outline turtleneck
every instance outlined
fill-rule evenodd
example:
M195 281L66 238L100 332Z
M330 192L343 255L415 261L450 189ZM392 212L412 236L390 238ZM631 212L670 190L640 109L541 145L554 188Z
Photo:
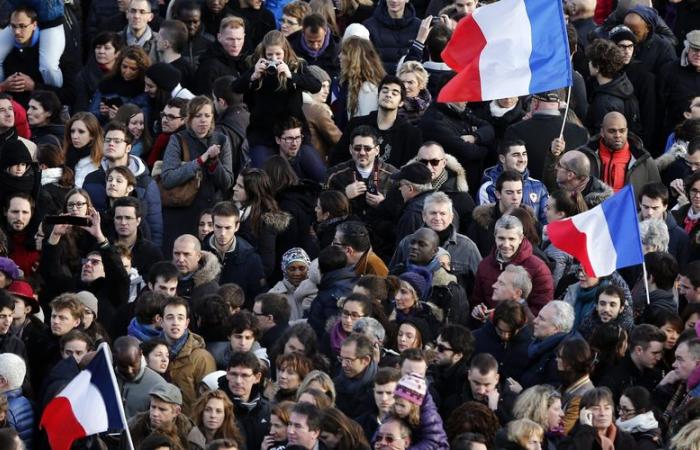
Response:
M450 224L448 227L443 230L439 232L437 232L439 239L440 245L444 247L444 243L452 236L453 230L453 226Z

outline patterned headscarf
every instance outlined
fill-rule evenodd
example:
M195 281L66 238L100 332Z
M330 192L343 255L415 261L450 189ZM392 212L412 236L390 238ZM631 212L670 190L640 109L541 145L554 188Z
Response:
M286 279L286 270L289 265L294 262L301 262L308 267L310 266L311 262L309 257L305 250L299 247L294 247L285 252L282 257L281 266L282 271Z

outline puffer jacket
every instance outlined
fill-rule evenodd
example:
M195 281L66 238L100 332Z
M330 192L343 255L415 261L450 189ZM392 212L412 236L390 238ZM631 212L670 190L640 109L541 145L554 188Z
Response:
M472 307L482 303L486 304L490 308L496 307L491 298L493 291L493 285L500 274L504 271L506 266L512 264L521 266L527 270L532 280L533 289L526 300L531 311L536 317L542 307L552 300L554 291L551 272L543 260L533 254L533 248L530 242L524 238L518 250L510 262L500 262L497 257L495 247L491 252L479 265L477 272L475 286L471 301Z
M443 421L439 413L436 405L430 393L426 393L420 408L420 423L417 427L413 427L412 441L409 450L444 450L449 449L447 437L444 428Z
M321 282L318 288L318 294L311 304L308 315L308 322L317 334L319 339L325 334L327 322L332 318L339 315L338 301L342 298L346 296L351 292L357 278L353 267L346 267L323 274L321 278Z
M168 370L172 383L178 386L182 393L183 403L182 407L183 413L189 415L192 407L198 397L197 393L197 389L204 376L216 370L216 364L214 358L206 349L204 338L190 331L187 340L178 354L172 357Z
M530 177L528 169L523 174L523 191L522 204L531 207L541 224L546 224L546 206L549 194L544 184L540 181ZM479 204L496 203L496 181L504 170L503 164L498 164L485 170L482 179L482 184L479 190Z
M386 1L381 1L377 6L371 18L367 19L363 24L370 31L370 39L377 50L387 73L395 73L398 61L407 53L412 41L416 37L421 21L417 18L414 6L410 3L406 3L403 17L399 19L395 19L391 18L388 12Z
M8 408L7 417L9 425L16 430L28 450L31 450L33 446L35 423L34 411L33 406L29 399L23 396L21 387L4 393L8 401Z

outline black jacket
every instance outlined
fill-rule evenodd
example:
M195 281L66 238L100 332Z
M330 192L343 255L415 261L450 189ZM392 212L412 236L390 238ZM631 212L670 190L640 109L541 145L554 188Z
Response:
M532 339L532 332L530 327L525 327L510 338L509 342L505 342L497 335L494 324L488 320L484 325L473 333L475 341L474 354L483 353L489 353L499 362L499 373L502 379L508 378L519 379L528 367L528 347Z
M422 227L424 223L422 214L423 210L423 206L426 198L435 191L431 190L419 194L405 203L402 213L395 228L396 244L398 246L401 240L405 237L413 233L417 230Z
M218 42L213 42L206 51L201 54L199 58L199 66L196 75L197 82L195 92L201 95L211 95L214 81L218 78L224 76L230 76L239 77L247 68L246 60L247 54L243 53L236 57L230 56Z
M592 91L589 95L590 100L586 122L588 127L592 134L599 132L604 117L608 112L615 111L622 113L628 121L628 128L635 133L639 133L641 129L639 106L634 90L633 85L625 73L620 73L613 80L606 84L600 85L594 82L594 86Z
M387 73L395 73L398 62L407 52L412 40L416 37L421 22L416 16L416 12L412 3L406 3L403 17L399 19L394 19L390 17L385 1L380 1L374 11L373 16L362 24L370 31L370 39L377 50Z
M268 434L270 426L270 420L271 406L268 400L264 398L260 393L256 392L256 386L254 386L250 397L256 401L246 403L235 397L230 389L225 375L218 379L218 383L219 389L223 390L234 404L235 417L242 432L244 432L246 439L246 448L253 449L259 449L264 438Z
M641 128L638 132L644 141L651 149L655 142L656 134L660 127L656 120L657 116L657 101L656 77L644 67L639 61L633 60L623 69L632 85L634 89L634 96L636 97L639 107L639 116ZM651 152L655 156L659 156L655 152Z
M243 168L249 163L249 147L246 132L250 122L250 114L245 105L231 105L217 118L215 129L228 137L231 144L233 167L234 180Z
M339 75L340 69L338 54L340 50L340 44L333 38L331 31L327 29L326 34L328 37L328 45L322 53L315 57L311 56L304 48L301 42L303 38L303 29L293 33L287 38L296 54L301 57L310 65L318 66L325 70L332 79Z
M684 120L683 112L687 111L689 99L694 97L700 95L700 74L691 66L682 67L678 61L673 61L664 66L660 74L657 78L659 90L660 107L663 108L664 114L663 125L664 137L675 128L676 125Z
M567 437L562 440L557 447L560 450L602 450L597 434L597 430L590 426L580 424L578 421ZM628 433L623 431L618 428L616 432L614 443L614 450L634 450L637 448L634 438Z
M465 355L458 362L448 367L444 367L433 365L429 367L427 375L431 380L431 389L436 393L433 396L441 416L447 418L451 412L444 407L444 401L456 392L461 392L464 388L465 383L467 383L467 373L469 369L469 361L470 355Z
M312 227L314 222L316 201L321 189L317 184L303 180L297 185L288 187L277 192L275 196L280 209L290 214L291 219L287 228L278 235L277 259L281 261L281 255L291 247L300 247L306 250L310 258L314 259L318 256L319 246L318 241L312 231Z
M632 386L640 386L644 387L650 392L652 392L661 379L663 374L659 371L654 369L644 369L640 371L632 361L629 353L610 371L602 377L597 385L598 387L603 386L607 387L613 392L613 398L619 398L626 388Z

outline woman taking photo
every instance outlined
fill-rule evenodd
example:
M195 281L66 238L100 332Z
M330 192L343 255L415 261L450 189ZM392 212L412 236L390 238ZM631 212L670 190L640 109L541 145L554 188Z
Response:
M97 119L93 114L86 112L78 112L72 116L65 126L65 131L63 139L63 146L66 156L66 165L75 173L75 187L82 187L85 177L90 173L98 169L103 156L103 131Z
M166 254L170 253L174 240L182 234L196 232L198 224L199 211L211 207L223 199L233 184L231 145L225 135L214 130L214 105L208 97L198 96L191 100L188 107L186 128L172 135L164 154L161 177L161 188L166 190L191 183L190 189L196 191L190 201L178 204L163 202L163 213L164 223L174 224L164 229L163 248Z
M41 90L36 90L31 93L27 111L27 119L29 123L32 135L32 141L38 145L45 144L56 144L60 145L65 134L63 122L61 116L62 105L60 100L54 92Z
M234 409L233 404L226 394L221 390L217 390L204 392L193 407L191 416L194 420L195 424L206 438L206 444L217 439L230 439L235 441L241 447L244 443L243 435L238 428L234 414Z
M251 113L247 134L250 147L251 167L262 167L267 157L277 153L277 147L272 131L276 125L291 116L302 122L306 130L307 128L303 112L303 92L317 93L321 87L320 82L308 72L305 62L297 57L282 32L274 30L267 33L253 54L254 68L243 75L232 83L233 92L244 94L244 99ZM307 141L303 145L309 145Z

